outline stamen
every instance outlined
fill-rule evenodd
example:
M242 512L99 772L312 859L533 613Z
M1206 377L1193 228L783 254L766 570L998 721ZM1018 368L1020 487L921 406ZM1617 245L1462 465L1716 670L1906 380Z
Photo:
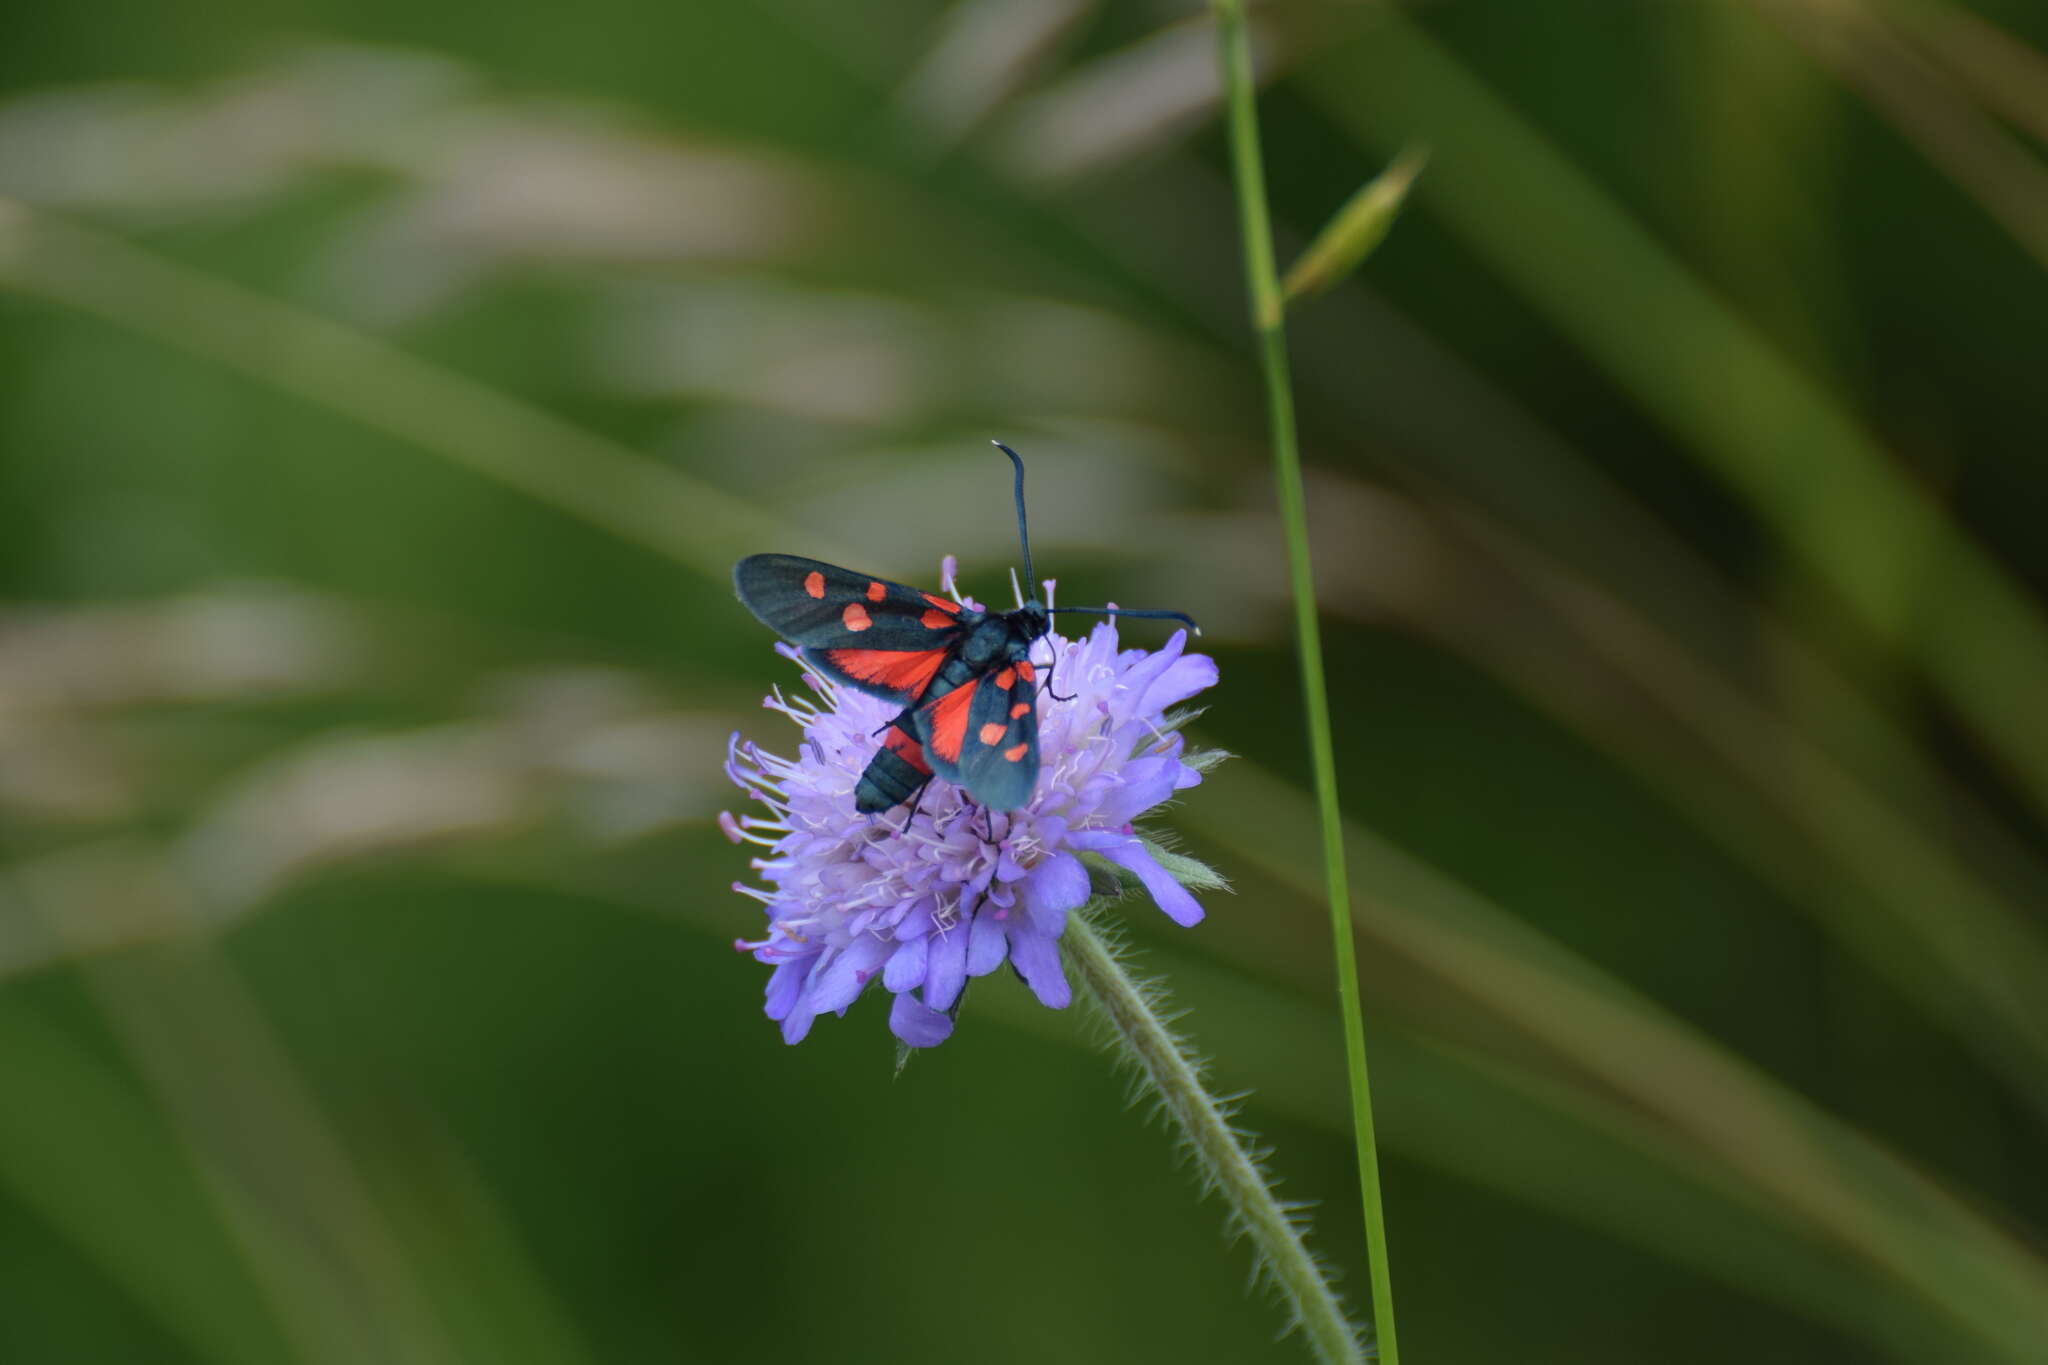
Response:
M767 837L755 831L761 828L788 832L787 826L774 822L759 821L750 816L735 820L730 812L721 811L719 817L718 824L730 841L736 844L746 842L773 849L780 841L780 837Z
M801 765L766 751L756 749L748 756L764 774L769 774L778 779L796 776L801 772ZM775 784L780 794L780 782Z
M775 647L777 653L797 664L802 671L805 682L829 704L835 704L838 690L837 685L817 670L800 648L783 642L778 642Z

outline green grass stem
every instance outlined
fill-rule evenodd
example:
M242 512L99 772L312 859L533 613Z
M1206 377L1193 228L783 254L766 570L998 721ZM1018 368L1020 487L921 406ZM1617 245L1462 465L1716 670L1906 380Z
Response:
M1215 0L1228 118L1228 132L1253 318L1266 390L1280 511L1284 529L1339 992L1343 1020L1355 1143L1370 1264L1374 1323L1380 1359L1399 1365L1388 1252L1337 785L1284 326L1284 311L1268 216L1255 103L1256 85L1243 0Z

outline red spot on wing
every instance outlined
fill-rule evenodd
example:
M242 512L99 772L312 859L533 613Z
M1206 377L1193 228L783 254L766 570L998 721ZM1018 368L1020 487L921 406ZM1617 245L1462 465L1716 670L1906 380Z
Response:
M1032 710L1031 702L1017 702L1011 708L1009 714L1012 719L1020 718Z
M1013 686L1015 679L1015 668L1005 668L995 676L995 685L999 689L1007 692Z
M977 683L970 683L945 694L930 706L930 750L951 764L958 761L964 742L968 715L972 697L977 689Z
M806 593L814 599L820 599L824 596L825 588L825 580L823 575L820 571L814 570L807 574L803 582Z
M832 665L848 676L862 682L888 687L912 697L919 695L929 683L944 661L945 650L897 651L862 649L835 649L825 651L825 657Z
M1016 665L1017 672L1025 682L1030 683L1035 681L1035 668L1029 660L1020 660Z
M991 721L983 725L978 733L982 744L992 746L1001 740L1006 732L1006 728L1002 723Z
M961 610L960 605L948 598L929 593L921 594L935 608L951 616L957 616Z
M950 628L957 624L953 617L935 610L927 610L920 618L920 624L928 629L935 630Z
M867 587L866 595L869 601L876 602L882 601L886 595L887 588L881 581L871 581Z
M1003 756L1008 762L1019 762L1030 748L1029 741L1024 741L1003 751Z
M842 622L846 629L853 632L861 632L871 627L872 621L865 608L859 602L847 604L842 613Z

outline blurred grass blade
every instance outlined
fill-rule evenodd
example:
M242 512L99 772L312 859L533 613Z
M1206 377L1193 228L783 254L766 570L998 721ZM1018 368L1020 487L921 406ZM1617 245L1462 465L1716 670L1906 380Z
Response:
M1097 0L963 0L946 12L928 51L896 93L897 115L915 131L928 155L943 152L968 136L985 118L1037 75L1095 6Z
M1216 70L1212 38L1201 19L1191 19L1154 30L1122 49L1096 57L1010 107L992 134L990 153L996 165L1024 181L1057 181L1104 173L1171 142L1202 123L1223 100Z
M333 1126L255 997L217 954L202 926L222 923L224 910L204 904L177 857L144 841L80 847L14 868L15 915L40 918L63 940L86 928L74 955L85 984L164 1112L305 1361L346 1365L365 1360L421 1365L487 1360L534 1365L582 1365L586 1358L571 1325L480 1180L449 1141L436 1133L391 1156L392 1179L373 1183ZM108 921L157 921L159 944L102 953L92 924Z
M1445 221L1742 494L1803 564L1875 638L1919 664L2043 818L2048 818L2048 726L2041 725L2038 680L2048 674L2048 630L2036 605L2006 571L1951 523L1829 391L1789 361L1760 331L1726 304L1550 142L1398 9L1387 9L1369 37L1309 66L1301 87L1340 123L1371 142L1428 135L1440 159L1424 190Z
M222 1216L307 1362L341 1365L372 1358L400 1365L442 1365L459 1359L344 1149L324 1121L256 1007L202 939L189 933L166 945L83 959L83 980L208 1185ZM171 861L140 842L78 847L39 861L14 882L28 912L60 930L77 919L76 904L117 919L187 921L190 900Z
M1374 1069L1405 1102L1384 1115L1386 1145L1408 1160L1647 1249L1855 1336L1899 1361L2003 1359L1918 1296L1890 1293L1875 1271L1843 1257L1796 1214L1757 1193L1742 1174L1708 1158L1684 1135L1598 1087L1565 1082L1528 1064L1480 1054L1432 1034L1429 1020L1408 1019L1375 1033ZM1309 1070L1300 1062L1329 1054L1329 1008L1170 948L1148 944L1147 955L1203 1024L1202 1041L1215 1044L1218 1080L1251 1089L1250 1104L1344 1132L1349 1113L1331 1081L1335 1062ZM1076 1031L1027 1006L1005 1011L1005 1021L1072 1042ZM1446 1035L1467 1030L1449 1020Z
M1280 289L1285 301L1291 302L1324 292L1347 278L1386 237L1403 206L1410 188L1428 160L1427 148L1411 147L1403 151L1382 173L1362 186L1321 231L1284 275Z
M1876 1270L1850 1261L1772 1200L1758 1198L1736 1171L1702 1160L1692 1143L1602 1092L1425 1038L1418 1052L1432 1068L1406 1090L1419 1109L1445 1108L1440 1116L1402 1115L1403 1154L1485 1184L1500 1194L1623 1237L1867 1343L1875 1352L1912 1365L1936 1359L1952 1365L2010 1359L1919 1296L1894 1293Z
M7 1100L0 1108L0 1192L47 1223L115 1286L207 1365L272 1365L310 1358L293 1350L258 1286L226 1237L199 1178L156 1112L121 1075L20 997L0 995L0 1055L6 1058ZM12 898L0 882L0 901Z
M465 1361L486 1365L591 1365L594 1359L556 1286L551 1284L469 1152L430 1114L403 1125L402 1140L365 1154L365 1172L373 1177L393 1225L419 1268L422 1284L446 1317Z
M1361 928L1389 950L1441 977L1680 1131L1826 1240L1841 1245L1953 1318L2016 1365L2033 1360L2048 1331L2048 1264L1925 1175L1524 923L1356 826L1346 826L1346 843L1363 887ZM1318 894L1310 845L1311 808L1303 796L1241 758L1210 779L1233 798L1192 803L1181 815L1208 839L1309 898Z
M2001 892L1991 840L1964 848L1940 830L1932 810L1970 811L1973 804L1900 740L1899 760L1918 788L1907 800L1866 780L1796 725L1705 665L1651 616L1636 612L1504 530L1462 517L1458 523L1500 561L1504 574L1460 594L1438 593L1404 610L1414 629L1439 639L1599 746L1825 927L1833 938L1974 1050L2040 1114L2048 1111L2048 940L2022 897ZM1541 633L1501 628L1502 604L1524 594L1546 611L1528 613ZM1610 671L1633 682L1644 706L1617 705L1609 689L1591 681ZM1670 716L1694 741L1675 750L1643 710ZM2016 850L2006 861L2021 885L2040 887L2041 869ZM1560 649L1559 624L1587 650Z
M735 560L781 538L783 523L742 500L491 388L435 366L365 334L152 254L115 237L0 197L0 287L83 311L213 360L415 445L723 582ZM831 545L829 534L806 532L806 548L830 560L858 558Z
M1976 99L1999 110L2006 119L2026 129L2036 140L2048 144L2048 55L1982 16L1948 0L1887 0L1883 7L1884 16L1908 34L1960 79Z
M2044 267L2048 269L2048 165L1978 108L1969 91L1921 56L1877 18L1854 4L1808 0L1751 0L1781 29L1856 91Z

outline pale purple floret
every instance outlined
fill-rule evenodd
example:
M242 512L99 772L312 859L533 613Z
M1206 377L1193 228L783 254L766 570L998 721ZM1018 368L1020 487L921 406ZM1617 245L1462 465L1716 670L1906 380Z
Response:
M889 1027L905 1044L925 1048L946 1040L966 980L1010 963L1045 1005L1060 1009L1072 999L1057 945L1067 914L1089 899L1089 876L1075 853L1089 850L1135 874L1162 911L1184 927L1202 919L1202 907L1156 861L1132 830L1135 819L1201 779L1182 758L1182 736L1165 728L1165 713L1218 679L1212 659L1184 652L1185 634L1177 632L1160 651L1120 650L1114 623L1105 622L1077 642L1049 634L1033 652L1041 674L1057 660L1052 688L1039 696L1041 772L1031 801L1015 811L986 813L951 784L935 779L906 830L906 806L872 817L854 811L854 785L898 707L804 671L811 697L786 697L779 690L764 704L791 716L805 731L796 757L783 759L733 735L725 770L768 814L720 817L727 835L765 850L753 863L766 886L734 886L766 904L767 936L735 945L772 967L765 1008L790 1044L802 1040L820 1012L843 1012L876 979L893 997Z

